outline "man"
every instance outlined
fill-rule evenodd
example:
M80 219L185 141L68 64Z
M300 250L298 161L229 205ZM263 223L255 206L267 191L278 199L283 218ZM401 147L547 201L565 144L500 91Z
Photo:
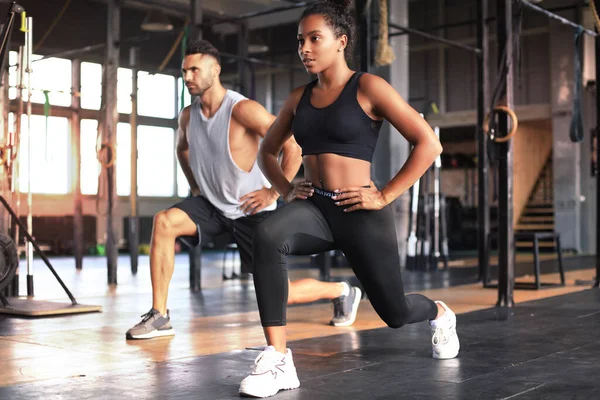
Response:
M174 334L167 308L168 289L174 267L174 243L178 236L197 236L200 242L203 235L212 236L229 231L236 241L243 264L251 266L252 250L252 238L255 227L275 209L278 192L265 186L269 184L259 169L256 160L260 138L264 137L275 118L258 103L222 86L219 76L221 70L219 52L208 41L193 41L188 45L182 65L183 78L190 94L198 98L180 113L177 143L177 156L191 189L193 196L155 215L151 243L150 264L153 293L153 307L138 324L127 331L126 339L145 339ZM360 289L344 283L321 282L311 278L289 283L288 304L312 302L321 299L331 299L334 304L334 317L330 323L337 326L348 326L354 322L361 295ZM292 137L283 147L281 165L287 179L292 180L296 174L302 161L300 149Z

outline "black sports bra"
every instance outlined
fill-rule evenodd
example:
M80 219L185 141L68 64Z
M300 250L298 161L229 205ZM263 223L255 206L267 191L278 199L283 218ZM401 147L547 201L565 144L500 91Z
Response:
M317 108L312 105L310 100L313 87L317 84L316 80L306 85L304 92L297 106L292 128L296 140L302 149L303 155L312 155L326 153L330 153L371 162L382 121L372 120L364 111L358 102L357 97L358 86L360 78L363 74L359 72L353 74L346 84L339 96L334 102L326 107Z

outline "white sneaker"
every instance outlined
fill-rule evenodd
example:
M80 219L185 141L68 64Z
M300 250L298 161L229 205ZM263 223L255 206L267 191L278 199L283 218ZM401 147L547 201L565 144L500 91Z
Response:
M273 396L280 390L296 389L300 386L295 367L293 362L291 349L288 349L285 355L276 351L273 346L269 346L255 359L255 366L253 372L242 381L238 392L243 395L261 398Z
M432 334L432 342L433 358L438 359L449 359L454 358L459 354L460 345L456 330L456 316L452 310L442 301L437 301L434 303L441 305L445 310L445 315L438 319L429 321Z

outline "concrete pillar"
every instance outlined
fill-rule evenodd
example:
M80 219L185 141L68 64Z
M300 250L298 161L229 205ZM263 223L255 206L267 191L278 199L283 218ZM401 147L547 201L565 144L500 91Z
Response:
M408 158L410 151L410 145L393 126L387 123L381 129L373 166L373 179L379 188L383 187L400 169ZM401 35L389 38L396 58L390 66L373 69L373 73L386 79L407 102L409 95L409 35ZM408 229L410 197L407 191L397 199L392 205L395 213L398 248L402 266L404 267L406 252L406 243L408 235ZM408 0L394 0L389 3L389 22L404 26L409 26Z
M549 42L551 64L550 65L551 105L553 137L553 162L555 229L561 234L561 244L563 249L581 250L581 234L579 224L581 216L581 172L580 168L581 158L581 144L571 142L569 135L569 129L572 115L574 66L574 33L572 28L550 19ZM575 21L575 13L572 9L558 14Z

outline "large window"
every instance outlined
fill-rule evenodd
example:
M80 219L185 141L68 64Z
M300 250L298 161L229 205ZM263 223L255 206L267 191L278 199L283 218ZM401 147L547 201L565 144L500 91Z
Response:
M70 153L69 142L69 123L66 118L48 117L47 125L45 116L32 115L30 128L31 135L28 134L28 120L27 115L23 115L21 121L21 131L19 160L20 164L20 178L19 183L21 192L28 192L29 171L28 167L29 155L29 148L31 144L31 191L35 193L56 194L67 194L69 189L69 180L68 161ZM11 127L14 121L12 113L9 122Z
M17 91L18 79L17 73L18 53L14 51L10 51L8 56L9 66L9 74L8 78L9 86L9 99L15 99L17 95Z
M138 111L139 115L171 119L175 117L175 77L161 74L150 74L146 72L140 72L138 75Z
M174 196L174 184L175 174L174 147L174 130L170 128L165 128L149 126L138 126L138 192L140 196Z
M191 104L191 96L186 88L183 83L183 79L178 77L177 81L178 87L177 96L177 100L178 106L177 110L180 111L182 108ZM183 104L181 94L183 89Z
M27 169L28 162L27 117L23 117L20 155L21 171L19 180L21 191L26 192L28 180L31 175L31 190L36 193L65 194L69 192L71 174L69 169L70 141L69 120L64 118L36 115L31 117L31 169L31 174ZM137 162L138 178L138 195L145 196L170 197L176 195L187 196L188 184L174 157L175 143L174 130L170 128L139 125L137 134L138 158ZM48 91L50 104L58 106L71 106L72 66L70 60L53 58L45 59L35 55L34 71L32 75L33 102L43 103L47 100L43 91ZM173 76L138 72L138 113L142 116L170 119L176 117L177 112L176 89L177 81ZM96 154L100 144L98 138L98 120L81 120L81 192L86 195L98 194L98 180L101 170ZM129 123L118 123L116 135L116 188L118 196L129 196L131 189L131 133ZM102 97L102 64L81 62L81 108L100 110ZM131 113L132 69L118 68L117 111L123 114ZM16 98L18 52L9 52L9 96L12 100ZM14 126L14 117L11 113L8 126ZM186 90L186 104L190 103L190 97Z
M95 110L99 110L101 105L102 87L102 66L96 63L82 62L81 65L81 95L80 99L82 108Z
M118 80L117 88L117 108L119 113L130 114L132 110L131 94L132 92L132 70L125 68L119 68L117 72L117 82Z
M71 102L71 87L72 83L71 76L71 60L56 58L40 59L43 57L38 55L33 55L31 80L32 94L32 102L37 103L46 103L46 98L44 92L48 91L48 100L51 105L64 106L70 106ZM17 52L11 51L9 54L9 91L9 99L15 99L17 95L18 77L17 70L17 66L20 61ZM24 75L24 85L27 86L28 82L28 74ZM28 92L24 91L23 96L24 101L27 101Z
M187 197L189 193L189 184L179 164L179 162L177 162L177 195L180 197Z
M138 126L138 195L145 196L169 197L174 195L174 129L149 126ZM97 120L81 120L81 155L82 159L81 188L83 194L93 195L97 193L98 187L98 176L100 169L96 156L97 140ZM120 122L117 126L117 157L116 161L117 177L117 195L122 196L130 195L131 181L131 139L130 124Z
M87 109L99 110L101 106L102 86L102 65L94 63L82 62L81 65L81 107ZM125 68L118 68L117 73L117 108L119 113L130 114L132 107L131 101L132 83L132 70Z
M81 120L80 137L81 175L81 193L87 195L94 195L97 193L98 185L98 176L100 172L100 166L97 160L96 146L97 132L97 126L98 124L96 120Z
M31 78L31 84L33 89L32 102L45 103L44 91L48 91L49 101L51 105L64 106L70 106L71 102L72 68L71 61L66 59L52 58L37 61L32 64L33 72ZM41 56L33 56L34 60L42 58Z

